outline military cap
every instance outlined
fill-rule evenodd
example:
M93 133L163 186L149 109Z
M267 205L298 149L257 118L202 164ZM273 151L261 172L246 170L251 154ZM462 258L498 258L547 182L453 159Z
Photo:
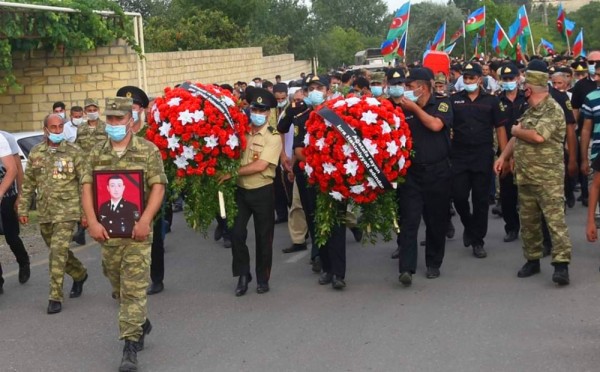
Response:
M117 91L116 96L121 97L132 98L133 102L139 105L144 108L147 108L149 103L149 99L145 92L141 89L137 87L133 86L124 86Z
M106 116L124 116L127 114L132 112L132 108L133 100L127 97L114 97L112 98L106 98L106 102L105 113Z
M573 67L574 72L579 72L579 73L588 71L588 67L587 62L583 61L577 61L571 64L572 69Z
M463 68L463 75L472 76L481 76L482 74L482 69L480 65L476 63L469 62L468 64L467 62Z
M525 79L525 83L530 85L543 87L547 86L548 82L548 73L534 70L529 70L529 68L526 72Z
M311 84L315 83L319 85L324 86L329 89L330 84L330 80L328 76L326 75L320 75L318 76L310 76L310 77L306 79L306 86L308 86Z
M288 88L286 84L284 83L278 83L273 86L273 93L286 93L288 92Z
M420 68L416 67L418 68L412 68L406 73L405 80L406 82L419 80L420 81L429 81L433 79L434 78L433 73L429 68Z
M385 74L382 72L375 72L371 73L371 83L383 83L384 77L385 79Z
M388 86L389 85L394 85L402 83L404 83L405 79L405 74L403 69L399 68L388 69L386 77L387 77Z
M440 73L435 74L434 81L434 83L438 83L445 84L447 83L446 77L444 73L440 72Z
M547 64L543 61L538 59L534 60L532 60L527 66L527 71L536 71L546 73L548 72L548 68Z
M99 107L98 100L96 99L90 98L86 98L84 101L84 108L88 107L89 106L94 106L98 108Z
M500 72L499 73L501 78L513 78L519 75L519 70L517 66L511 63L507 64L506 64L500 68Z
M255 88L250 90L246 90L246 99L252 107L265 110L277 107L277 102L275 96L270 92L266 89L262 88Z

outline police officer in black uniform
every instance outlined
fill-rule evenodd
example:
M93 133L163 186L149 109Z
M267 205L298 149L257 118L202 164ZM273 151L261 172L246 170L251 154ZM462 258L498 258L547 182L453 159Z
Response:
M518 89L518 78L520 74L516 65L510 63L500 67L500 83L501 91L499 98L504 108L507 119L505 122L507 141L511 139L511 127L517 124L518 120L528 107L527 100L522 90ZM500 201L502 210L502 214L505 224L505 235L503 239L504 242L510 242L516 240L519 234L520 228L519 214L517 209L518 199L518 190L514 180L513 174L507 168L507 172L500 175Z
M489 204L488 199L491 182L494 151L493 146L493 130L496 129L500 151L506 144L505 116L503 107L498 97L488 94L481 89L482 69L480 65L470 61L463 67L463 80L466 86L463 91L453 94L450 98L454 116L452 147L453 185L452 195L455 207L460 217L464 227L463 240L465 247L472 246L474 256L478 258L484 258L488 255L484 248L484 239L487 233ZM471 193L472 211L468 200Z
M426 227L426 242L425 257L427 269L426 278L437 278L440 274L440 268L444 257L447 226L450 216L448 206L450 201L451 171L449 158L450 154L450 128L452 124L452 109L448 100L442 97L436 98L433 93L433 72L427 68L412 68L406 75L404 96L397 100L392 100L393 105L401 105L412 134L414 155L411 166L408 171L405 183L400 186L398 192L400 213L402 217L402 228L400 234L399 281L406 286L412 284L412 275L416 270L418 245L417 238L420 221L423 216Z

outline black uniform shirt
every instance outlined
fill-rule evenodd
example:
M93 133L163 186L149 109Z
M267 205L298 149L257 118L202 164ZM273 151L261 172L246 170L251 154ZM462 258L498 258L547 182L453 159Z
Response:
M566 124L571 125L577 124L574 117L572 104L566 92L562 92L550 86L549 91L552 98L560 105L563 110L565 116Z
M405 118L411 131L413 142L414 157L412 161L416 164L431 164L439 162L449 157L450 147L450 131L453 119L453 113L450 103L447 98L439 98L432 96L422 109L429 114L440 119L445 127L441 130L436 132L429 129L424 125L416 115L408 111L404 111ZM398 106L391 98L390 101L395 107Z
M572 108L580 110L582 106L587 95L594 90L597 89L597 85L595 81L588 77L579 80L571 90L572 94L571 100ZM580 132L582 127L583 121L583 116L580 112L577 124L578 124L578 132Z
M529 106L522 90L518 90L514 102L507 98L505 90L501 94L500 92L499 98L503 106L506 118L505 124L507 139L508 141L512 137L511 130L512 126L516 124L518 120Z
M453 128L454 133L453 146L467 146L488 145L492 146L493 142L493 127L497 128L505 125L506 119L504 108L498 97L486 93L480 89L479 94L473 102L469 97L467 91L463 91L453 94L450 99L454 117Z

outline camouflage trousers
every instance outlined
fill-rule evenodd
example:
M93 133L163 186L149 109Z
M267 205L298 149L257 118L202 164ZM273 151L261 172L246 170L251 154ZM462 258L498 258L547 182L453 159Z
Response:
M49 300L63 302L63 286L65 273L72 277L74 281L83 280L87 273L86 269L81 262L77 259L69 248L70 243L74 233L74 229L77 224L76 220L67 222L49 223L40 224L40 228L41 234L45 243L49 249L49 263L50 289Z
M108 278L112 286L113 297L117 298L120 304L119 319L120 339L138 341L142 333L142 326L147 316L147 296L146 291L149 284L151 253L151 244L147 242L137 242L131 241L131 243L115 246L102 245L102 266L104 275Z
M552 263L570 263L572 246L570 239L565 219L564 206L564 183L557 185L518 185L518 194L520 210L521 233L524 255L527 260L534 260L542 258L543 254L543 238L541 222L543 214L547 223L553 245L552 252Z

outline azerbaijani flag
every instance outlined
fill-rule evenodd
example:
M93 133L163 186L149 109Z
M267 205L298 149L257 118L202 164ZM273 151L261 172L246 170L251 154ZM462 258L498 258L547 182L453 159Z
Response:
M430 47L430 50L442 50L446 47L445 46L446 22L444 22L436 34Z
M397 49L399 45L399 43L398 39L394 39L392 40L388 40L384 41L381 45L381 54L384 56L394 53Z
M444 49L444 52L449 55L451 54L453 50L456 45L456 42L454 42Z
M410 9L410 1L403 4L398 10L395 15L393 19L386 39L389 40L397 39L401 35L406 32L409 23Z
M459 28L450 38L450 39L449 43L453 43L459 39L464 33L464 22Z
M468 18L464 29L468 32L476 31L485 26L485 5L470 14Z
M399 45L397 50L397 54L401 57L404 57L405 55L406 47L406 43L407 33L405 32L400 40Z
M492 47L496 52L498 54L502 54L503 51L505 51L508 45L512 45L508 37L499 22L495 18L495 29L494 34L492 38Z
M554 45L550 42L542 38L540 43L543 49L547 54L552 55L556 54L556 53L554 49Z
M567 37L568 37L572 36L575 26L575 22L565 18L564 24L566 28L566 33Z
M583 47L583 29L581 29L580 32L576 38L574 43L572 47L572 55L573 57L577 57L581 55L585 55L585 53Z
M562 5L562 3L559 3L558 10L558 17L557 15L556 25L559 32L560 33L564 35L565 33L565 27L566 13Z
M531 33L528 19L525 6L524 5L519 8L516 19L513 23L509 28L509 38L512 44L517 43L517 38L522 35L528 35Z

